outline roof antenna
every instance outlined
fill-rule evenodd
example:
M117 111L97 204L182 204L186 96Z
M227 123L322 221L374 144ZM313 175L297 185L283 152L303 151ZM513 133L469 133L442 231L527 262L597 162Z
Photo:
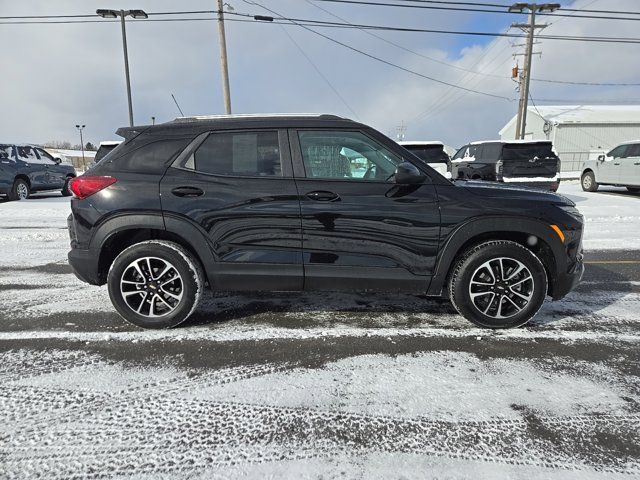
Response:
M180 107L174 95L175 94L171 94L171 96L181 115L183 117L185 116Z

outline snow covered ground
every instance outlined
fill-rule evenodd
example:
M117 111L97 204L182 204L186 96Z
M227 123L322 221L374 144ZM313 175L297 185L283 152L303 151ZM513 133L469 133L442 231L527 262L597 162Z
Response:
M338 294L210 294L185 327L167 331L141 331L124 323L112 310L105 287L92 287L77 281L66 266L68 199L44 195L25 202L0 203L0 464L0 478L185 478L438 478L483 479L504 478L549 479L630 478L640 476L640 251L640 203L640 199L615 188L596 193L583 193L576 182L566 182L560 190L575 201L586 218L587 273L580 288L562 301L546 304L534 322L526 328L495 333L474 328L446 304L418 296Z

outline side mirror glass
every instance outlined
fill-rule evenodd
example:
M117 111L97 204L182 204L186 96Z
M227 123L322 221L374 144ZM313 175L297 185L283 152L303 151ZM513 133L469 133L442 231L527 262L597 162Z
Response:
M395 172L394 177L394 182L397 184L414 184L423 183L427 177L419 170L416 166L409 162L403 162L398 165Z
M606 155L599 155L598 157L598 161L603 162L604 162L606 157L604 156Z

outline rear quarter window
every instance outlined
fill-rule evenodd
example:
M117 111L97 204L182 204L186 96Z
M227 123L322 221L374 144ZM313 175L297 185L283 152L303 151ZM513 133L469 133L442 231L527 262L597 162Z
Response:
M166 139L150 138L149 137L143 138L138 137L128 143L121 144L103 158L100 164L111 163L119 170L140 173L162 173L178 155L189 143L192 139L191 137Z

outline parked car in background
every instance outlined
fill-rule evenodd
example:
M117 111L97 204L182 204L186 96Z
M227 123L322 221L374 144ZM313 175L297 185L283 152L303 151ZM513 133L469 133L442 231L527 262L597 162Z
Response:
M581 185L584 191L594 192L598 189L600 185L609 185L625 187L632 192L640 192L640 140L621 144L605 154L598 156L596 160L591 160L585 161L582 165Z
M180 324L192 314L206 286L216 291L374 290L412 292L450 299L462 316L483 327L504 328L523 325L536 314L547 296L560 300L579 283L583 270L581 239L584 220L571 200L552 193L479 182L448 181L385 135L366 125L331 115L228 116L183 118L155 126L123 128L117 132L127 140L89 172L70 181L73 197L68 225L71 244L69 263L80 280L97 285L106 284L114 307L124 319L145 328L166 328Z
M73 166L64 164L60 158L55 158L43 148L33 145L0 144L0 195L5 195L11 200L22 200L28 198L31 193L41 191L60 190L65 197L71 195L68 186L69 180L77 175Z
M94 164L98 163L98 162L119 145L120 145L121 141L101 141L98 149L94 158Z
M556 192L560 181L560 160L554 149L551 141L543 141L515 140L513 141L490 141L474 142L460 148L452 160L452 178L457 179L479 180L512 183L523 186L528 186Z
M442 142L434 141L400 141L398 143L411 152L417 157L439 173L447 178L451 178L451 159L446 150L446 146Z

